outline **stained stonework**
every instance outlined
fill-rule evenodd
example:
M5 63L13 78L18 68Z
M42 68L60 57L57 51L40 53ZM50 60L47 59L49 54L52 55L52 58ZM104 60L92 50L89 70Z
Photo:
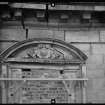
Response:
M99 32L98 31L94 31L93 29L93 31L89 30L90 31L66 31L65 36L66 43L67 42L98 42L99 40Z
M76 47L85 53L88 57L87 62L86 60L87 66L86 64L87 68L87 77L90 79L91 83L88 83L87 88L87 102L91 103L93 102L97 102L94 100L98 100L98 103L100 100L100 103L104 103L104 101L100 98L96 97L94 97L92 96L96 93L94 91L90 92L92 90L93 84L93 80L91 78L95 79L99 78L101 78L99 79L104 78L105 70L104 71L105 67L103 66L105 62L104 57L105 59L104 55L105 57L104 47L104 43L101 43L98 39L95 40L97 41L93 41L98 43L93 43L92 45L92 40L90 44L90 40L88 41L84 39L85 40L80 40L79 39L80 43L76 43L76 41L73 42L75 43L71 44ZM1 48L1 52L8 48L10 46L18 42L0 42L1 44L0 43ZM104 42L104 39L101 37L104 37L104 30L96 30L99 32L95 32L101 34L99 35L101 36L96 38L100 38L102 39L100 40ZM74 36L71 36L67 35L71 38L69 39L66 38L68 41L66 42L71 42L72 40L71 41L72 37L74 40ZM102 98L104 98L103 93L104 95L104 91L100 91L100 96L101 98L101 94L102 94ZM3 31L1 32L2 36L6 34L2 32L5 32ZM71 35L72 31L68 31L66 32L71 34L69 35ZM12 38L8 37L7 38L6 40L10 40ZM77 36L82 38L83 37L79 34L77 34L79 35ZM53 33L55 32L51 32L52 37L53 35ZM86 44L82 42L86 41L87 42ZM31 38L30 36L32 35L30 33L29 36ZM49 31L55 31L53 30L49 29L51 30ZM49 34L45 33L47 34L47 36L51 34ZM41 33L42 35L42 32L38 33L40 34ZM91 34L92 35L95 37L95 35ZM95 87L94 85L94 89L95 91ZM56 36L59 34L54 35ZM68 36L66 36L63 38L66 39L64 38ZM22 56L25 54L23 53L24 54L20 56ZM13 29L14 31L16 30L14 29ZM62 32L64 32L63 29ZM88 31L87 34L89 34ZM11 32L10 30L9 33ZM79 33L80 31L77 32ZM33 35L34 37L34 32ZM103 35L102 33L103 31ZM40 37L39 35L38 37ZM84 33L84 30L83 31ZM97 37L97 34L96 35ZM12 44L9 44L10 43ZM100 81L101 83L101 80Z
M55 39L47 38L44 39L40 38L33 38L35 39L31 39L19 42L15 44L3 52L0 56L1 62L5 62L1 65L2 69L1 78L5 81L1 82L3 83L2 90L3 90L2 95L2 103L86 103L86 101L85 94L83 96L82 93L85 93L83 83L85 83L86 75L85 77L85 72L82 71L86 69L84 68L83 64L85 64L85 60L87 59L87 56L78 49L75 47L63 41Z
M71 45L73 45L85 53L88 57L87 62L86 60L87 66L86 64L87 68L87 76L91 82L90 84L90 81L87 85L87 102L92 103L97 102L97 101L94 100L98 100L99 103L104 103L104 99L103 101L101 98L97 97L92 96L97 93L94 92L96 91L92 91L93 87L92 89L93 85L93 80L94 79L100 78L100 82L101 82L101 78L104 78L105 70L104 71L105 67L101 65L104 65L105 62L104 57L105 59L104 55L105 56L104 52L105 54L104 49L104 42L103 44L97 39L95 39L97 38L93 39L97 41L93 41L98 43L93 43L92 45L92 40L91 38L91 43L90 45L90 40L88 41L84 39L84 40L80 40L79 39L80 43L76 43L76 41L74 41L75 43ZM2 51L6 49L10 46L16 43L17 42L12 42L12 44L7 44L11 42L0 42L1 50ZM72 31L67 31L67 33L70 33L70 36L68 35L70 37L69 39L65 38L65 37L63 38L68 40L66 40L64 41L71 42L72 40L70 39L74 39L74 36L73 35L71 36ZM104 37L104 31L103 34L102 35L102 31L103 31L105 30L97 30L100 35L101 41L105 42L104 41L103 37ZM101 92L100 90L100 97L101 97L101 93L102 95L102 99L103 98L105 98L103 94L104 94L103 88ZM82 38L82 36L80 34L77 34L79 35L77 36ZM2 30L2 36L6 34L5 33L4 34ZM8 37L6 38L9 38L5 40L7 40L12 39ZM94 85L94 90L99 91L95 89L95 83ZM83 44L84 41L89 42L85 44L84 42ZM30 37L31 35L29 34L30 39L32 37ZM96 36L98 39L99 37L97 37L97 34L96 33ZM53 35L53 33L51 32L51 35ZM46 33L48 37L49 34ZM41 34L42 34L42 32L38 33ZM54 35L56 36L59 34ZM98 84L97 80L96 83ZM87 34L89 34L88 31ZM93 35L95 37L92 33L91 35ZM64 32L63 29L62 31ZM33 35L34 37L34 32ZM24 54L23 52L23 54L22 57ZM40 37L39 35L38 37ZM94 78L92 79L90 78ZM51 31L51 28L50 30ZM78 32L79 33L79 30ZM84 38L84 35L83 37ZM53 30L54 31L53 29L52 32Z
M57 103L69 103L67 102L74 103L80 103L82 102L81 89L79 86L79 82L56 80L57 81L53 80L49 81L50 80L35 80L19 81L15 81L11 80L13 81L9 81L8 86L9 84L8 91L8 103L53 103L51 102L54 98L56 104ZM41 77L42 79L47 78L53 78L53 79L57 78L61 76L59 71L54 70L50 70L50 67L49 70L44 70L38 69L40 70L34 69L17 69L12 67L12 69L10 66L9 71L9 77L14 78L39 78ZM81 73L79 73L80 71L78 70L78 73L72 72L69 70L65 71L64 72L65 78L69 77L70 78L81 77ZM70 92L69 94L67 89L66 86L67 84L68 88L69 86ZM68 95L71 95L70 99L69 97L68 99ZM13 98L14 97L16 98Z
M97 11L101 13L103 11L104 13L104 6L95 6L93 9L93 6L82 6L83 4L80 6L74 7L70 6L68 9L70 8L78 11L76 12L76 16L73 16L72 13L73 10L67 13L69 15L69 19L65 22L59 19L60 16L59 13L54 10L49 17L49 22L40 22L34 17L25 19L24 24L25 22L25 28L23 27L21 22L20 20L15 22L14 20L10 21L5 21L3 24L0 17L1 26L0 31L0 53L1 53L12 45L13 45L19 42L27 39L46 38L58 39L64 41L73 46L74 46L80 50L85 54L86 54L88 59L86 61L87 77L89 80L87 81L86 90L86 103L105 103L105 29L104 22L102 22L103 26L98 22L103 19L101 17L99 21L99 19L93 19L94 15L97 17L94 13L94 11L96 12ZM34 64L37 63L36 70L39 65L39 61L43 63L48 64L44 70L49 69L49 67L52 62L53 61L53 65L56 64L56 66L50 68L50 70L54 70L55 69L59 70L66 69L71 71L75 69L78 70L81 68L76 67L79 62L77 61L74 68L73 63L75 62L66 62L64 58L71 58L68 60L74 59L75 54L69 53L65 53L65 49L61 50L60 49L56 51L51 48L47 49L47 47L41 49L36 51L35 49L40 48L37 46L32 45L35 46L27 50L28 46L22 50L22 46L19 50L20 51L21 49L21 53L17 53L16 46L13 49L14 53L7 51L4 55L12 53L10 57L14 57L15 58L11 58L6 62L15 62L18 64L20 61L25 64L23 69L26 68L31 69L29 68L35 69ZM28 87L28 82L25 82L26 87L24 89L24 86L20 88L20 95L15 93L15 97L20 97L22 92L21 91L22 89L26 91L23 92L24 100L23 98L24 104L26 101L28 97L31 103L32 99L35 94L32 95L34 89L36 89L35 92L37 93L37 88L40 94L37 94L36 93L36 97L40 98L41 94L46 99L42 101L40 100L37 102L50 102L49 97L53 99L56 96L58 102L58 99L61 103L61 97L63 101L64 102L68 101L67 96L67 91L65 92L66 88L65 90L64 84L61 83L62 86L59 89L59 86L56 86L54 82L51 82L55 87L51 88L56 90L54 91L50 90L51 94L48 94L50 89L52 85L48 85L50 82L44 83L41 81L38 83L33 83L33 84L30 82L31 85L35 85L37 86ZM15 65L13 64L12 66L16 67L11 77L16 77L21 78L22 76L23 74L23 77L37 77L39 73L40 72L34 73L26 72L22 72L22 75L19 74L21 74L21 70L19 69L23 67L23 64ZM70 103L73 98L73 102L78 103L83 103L82 98L80 96L82 92L81 88L81 84L77 83L76 85L75 83L76 90L75 88L75 93L74 95L72 91L72 99L70 99ZM79 10L83 10L84 11L83 9L89 10L88 13L91 9L93 14L90 20L87 20L91 23L83 23L85 22L80 11ZM56 74L52 75L47 75L47 73L43 76L42 76L45 80L44 76L46 77L54 77L55 79L57 72L53 72ZM0 102L4 102L6 96L2 94L0 94ZM3 93L7 93L7 91L5 91L5 87L3 83L4 82L0 82L0 89L3 85L4 88L0 93L5 92ZM75 77L74 73L69 72L71 73L66 73L66 77L67 75L73 79ZM57 56L53 57L51 57L53 54L57 55L52 51L59 52ZM14 98L11 98L8 101L12 103L14 100ZM71 65L71 67L65 66L65 62ZM17 89L11 86L9 91ZM41 64L39 69L43 71L43 67ZM3 67L4 69L3 68L4 75L3 75L5 78L5 67ZM60 59L59 54L63 60L63 62L58 60ZM20 72L14 73L17 68ZM2 71L2 67L0 65L0 72ZM42 92L43 89L46 89L45 93ZM60 94L52 95L55 92ZM13 94L7 94L12 97L13 97ZM39 60L39 58L44 58L44 60ZM19 102L19 98L17 98L16 102ZM64 9L64 7L61 6L60 9ZM14 82L18 85L15 86L19 86L19 83ZM4 100L1 99L2 95L4 98ZM0 60L1 62L1 58L4 56L0 56ZM48 59L53 58L53 60L52 61ZM42 88L40 84L44 84ZM99 13L98 17L102 16ZM53 9L55 8L53 7L49 7ZM26 14L28 15L28 13L26 10ZM81 15L79 18L77 15ZM35 75L30 75L32 74L37 74ZM27 96L27 93L31 93L29 94ZM74 96L76 96L76 101ZM62 55L67 55L68 56L64 56ZM26 29L28 30L26 33ZM104 5L103 2L102 5ZM105 20L104 17L103 20ZM56 58L58 59L54 60ZM12 84L11 82L10 85ZM59 90L61 89L62 91Z
M53 31L51 30L39 30L35 29L37 30L31 29L29 29L29 36L27 37L32 38L37 38L41 37L39 38L43 37L41 38L45 37L48 38L46 37L51 38L53 37Z
M25 36L25 30L21 29L23 28L17 29L7 29L9 28L0 30L0 39L3 40L8 40L21 41L26 39Z
M20 87L20 92L18 91L20 93L15 93L21 95L21 99L20 100L18 96L17 95L17 99L18 100L13 100L13 97L16 97L14 96L16 95L11 92L13 92L12 88L9 96L9 103L14 103L14 102L15 101L15 103L18 103L20 101L21 101L20 103L51 103L51 99L55 99L56 102L54 103L67 103L68 99L67 94L67 92L64 85L61 81L50 81L52 82L48 81L28 81L24 83L21 83L23 84L21 88ZM10 85L11 86L13 86L15 83L16 87L18 85L20 85L20 83L11 82ZM12 95L13 94L13 96Z

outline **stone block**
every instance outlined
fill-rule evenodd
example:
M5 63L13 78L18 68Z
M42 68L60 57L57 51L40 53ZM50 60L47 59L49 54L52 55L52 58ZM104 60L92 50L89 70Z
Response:
M21 29L1 29L0 32L0 39L3 40L16 40L21 41L27 39L25 38L26 34L25 30Z
M103 54L91 54L92 55L89 55L87 60L86 63L88 64L90 64L95 65L93 64L99 65L104 63Z
M105 86L102 84L105 84L105 78L100 78L102 79L94 79L93 82L93 87L92 92L93 90L92 97L93 103L97 102L98 103L104 103L105 101Z
M97 92L97 90L101 90L105 89L105 78L96 78L94 79L93 80L93 89L94 87Z
M92 64L93 63L89 64L86 64L87 69L89 70L93 70L100 69L98 70L103 69L104 71L105 67L105 64L94 64L96 63Z
M99 44L101 43L97 44L91 44L92 48L92 53L95 54L105 54L105 44Z
M103 77L104 79L105 75L105 66L103 65L98 65L98 66L94 64L92 65L87 65L90 67L87 67L87 76L89 79L92 78L102 78ZM95 67L92 67L93 66ZM101 68L101 66L102 66L102 67Z
M64 31L58 31L54 30L53 33L53 38L56 39L63 40L64 42Z
M51 16L49 19L48 25L50 25L58 27L58 21L59 19L58 18L54 19L54 17L52 18Z
M65 34L65 38L66 42L99 42L99 32L97 31L66 31Z
M100 31L100 40L101 42L105 42L105 31L103 30L104 31Z
M88 83L90 82L87 82L87 98L88 102L93 103L104 103L105 101L105 86L102 84L105 84L105 78L99 78L101 79L97 78L99 79L92 79L90 80L91 84ZM91 85L90 88L88 85Z
M82 44L78 43L80 44L71 44L80 50L85 54L88 56L90 55L90 44Z
M38 30L33 29L29 29L28 38L44 38L44 37L48 38L52 38L53 36L53 31L51 30L40 30L36 29Z
M99 11L101 11L105 10L105 6L96 6L95 5L94 10Z
M64 31L50 30L37 30L29 29L29 38L52 38L62 40L64 40Z

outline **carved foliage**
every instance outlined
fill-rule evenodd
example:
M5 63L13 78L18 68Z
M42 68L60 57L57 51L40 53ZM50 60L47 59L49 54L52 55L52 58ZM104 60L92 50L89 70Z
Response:
M46 59L65 59L65 54L59 51L53 47L52 48L50 44L38 44L36 47L29 49L27 53L28 57L33 58ZM72 56L68 56L68 58L72 58ZM67 58L67 57L66 56L66 58Z

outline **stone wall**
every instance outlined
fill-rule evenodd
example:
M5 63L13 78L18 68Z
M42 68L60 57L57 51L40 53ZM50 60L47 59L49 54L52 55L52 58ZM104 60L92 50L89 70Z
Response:
M56 28L57 29L43 29L29 28L28 31L28 38L43 37L54 38L62 40L68 43L70 43L81 50L82 51L88 56L88 59L86 63L87 69L87 76L89 79L88 83L87 84L87 102L90 103L105 103L105 30L103 29L90 29L92 28L85 30L84 29L78 30L60 30ZM0 52L4 51L7 48L15 43L19 41L26 40L26 31L24 30L20 27L14 27L14 28L9 27L7 28L1 28L0 31Z

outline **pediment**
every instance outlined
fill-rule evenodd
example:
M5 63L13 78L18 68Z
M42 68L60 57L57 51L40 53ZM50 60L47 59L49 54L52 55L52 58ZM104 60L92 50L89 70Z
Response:
M70 59L74 59L73 55L72 55L65 51L63 51L63 49L55 47L57 46L51 47L51 45L49 44L39 44L35 47L31 48L27 50L27 56L25 57L31 58L38 59L36 58L41 59L49 59L53 60L56 59L63 60Z
M12 58L18 61L18 60L20 61L29 62L27 61L32 62L30 61L35 62L42 62L43 60L43 64L45 62L49 62L49 61L54 63L59 61L60 62L67 62L76 61L74 62L78 61L80 62L85 61L86 57L81 51L73 46L70 45L64 42L58 40L46 39L42 39L38 40L36 39L33 39L29 40L25 40L27 41L20 42L14 45L8 49L3 53L0 55L0 59L3 55L5 59L10 58L8 59Z

